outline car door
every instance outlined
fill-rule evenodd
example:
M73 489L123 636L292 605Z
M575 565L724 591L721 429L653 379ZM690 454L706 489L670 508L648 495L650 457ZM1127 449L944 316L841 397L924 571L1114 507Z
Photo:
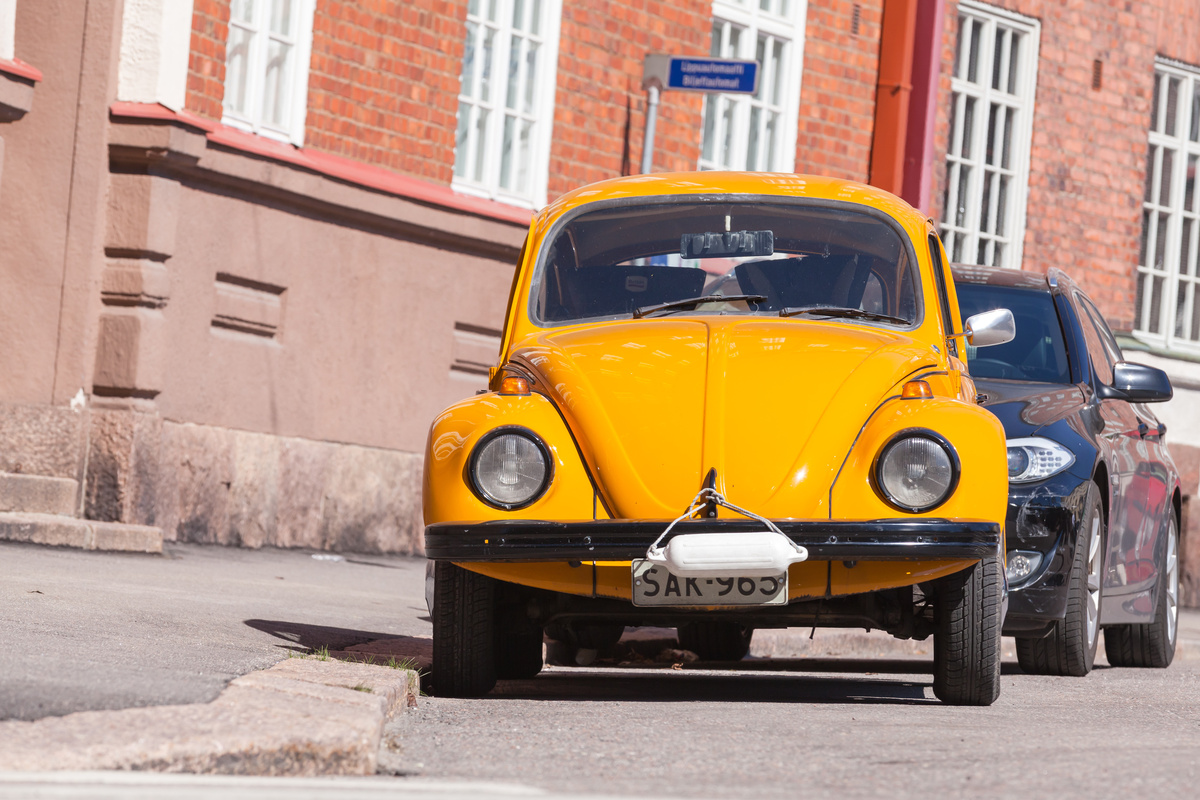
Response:
M1106 550L1104 592L1110 596L1121 596L1142 591L1153 582L1155 575L1153 555L1167 499L1164 471L1153 469L1152 464L1159 459L1152 455L1146 437L1150 430L1149 424L1139 416L1132 405L1122 400L1099 400L1099 413L1104 425L1100 435L1109 444L1111 472L1109 530ZM1080 320L1096 380L1111 386L1114 364L1124 359L1119 348L1101 314L1085 296L1076 291L1075 299L1081 314ZM1125 607L1122 612L1137 617L1151 612L1147 601L1145 608ZM1157 420L1153 431L1157 440Z

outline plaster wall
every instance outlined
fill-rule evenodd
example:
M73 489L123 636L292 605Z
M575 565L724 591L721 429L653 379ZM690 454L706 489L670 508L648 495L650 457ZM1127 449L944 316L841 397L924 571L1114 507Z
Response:
M484 386L485 379L455 370L456 322L500 330L513 264L383 234L251 197L242 197L184 187L180 196L175 255L167 262L171 299L162 312L165 361L158 409L168 419L295 437L421 452L430 421L443 407ZM271 312L273 331L247 331L220 325L221 308L238 300ZM519 246L519 231L509 233Z
M190 41L192 34L193 0L125 0L124 7L120 53L118 99L133 102L159 102L175 111L184 108L187 85Z
M87 5L69 0L40 0L16 5L16 57L38 67L45 76L36 89L33 110L16 121L0 125L4 143L4 190L0 195L0 342L0 403L38 403L62 405L89 383L89 361L84 355L89 337L89 311L97 302L95 286L99 242L96 229L103 212L103 198L107 176L107 154L103 134L110 91L117 0L95 0Z

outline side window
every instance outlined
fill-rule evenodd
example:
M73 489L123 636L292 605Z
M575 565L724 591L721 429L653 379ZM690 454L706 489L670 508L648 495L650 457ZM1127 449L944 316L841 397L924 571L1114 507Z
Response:
M932 265L934 269L939 295L940 307L947 334L957 333L954 317L951 311L949 303L947 284L945 276L946 266L945 254L938 238L935 234L930 234L928 238ZM949 354L959 358L956 340L948 339Z
M1103 330L1111 339L1111 334L1102 318L1087 299L1076 291L1075 298L1077 305L1082 312L1081 325L1094 372L1098 380L1105 384L1111 384L1113 377L1113 364L1120 359L1118 348L1115 359L1101 333ZM1110 348L1116 348L1115 339Z
M1124 360L1123 354L1112 332L1103 316L1090 300L1081 297L1082 304L1086 307L1099 334L1103 345L1110 361L1115 364Z

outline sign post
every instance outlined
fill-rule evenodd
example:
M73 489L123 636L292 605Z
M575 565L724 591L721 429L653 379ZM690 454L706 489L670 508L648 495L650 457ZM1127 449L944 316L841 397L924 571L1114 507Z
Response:
M641 173L649 173L652 167L655 133L660 92L666 90L751 94L757 91L759 68L757 61L695 57L680 57L661 54L648 54L644 60L643 87L648 93L648 98L641 168Z

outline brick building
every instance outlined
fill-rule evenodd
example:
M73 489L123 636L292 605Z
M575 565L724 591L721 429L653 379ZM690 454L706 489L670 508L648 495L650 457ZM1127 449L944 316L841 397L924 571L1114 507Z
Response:
M725 167L832 174L884 185L940 220L947 248L957 260L1036 270L1062 266L1087 288L1138 359L1168 370L1179 398L1162 410L1189 499L1200 483L1200 322L1200 203L1192 189L1200 141L1200 9L1175 0L861 0L0 0L0 340L0 512L36 511L156 530L169 540L387 551L419 548L420 458L428 422L439 409L483 385L495 351L512 269L532 210L579 184L641 169L647 100L640 76L648 52L755 58L763 71L758 94L746 97L664 91L658 113L653 170ZM1190 543L1200 542L1200 513L1187 521ZM1184 553L1200 575L1200 544Z

